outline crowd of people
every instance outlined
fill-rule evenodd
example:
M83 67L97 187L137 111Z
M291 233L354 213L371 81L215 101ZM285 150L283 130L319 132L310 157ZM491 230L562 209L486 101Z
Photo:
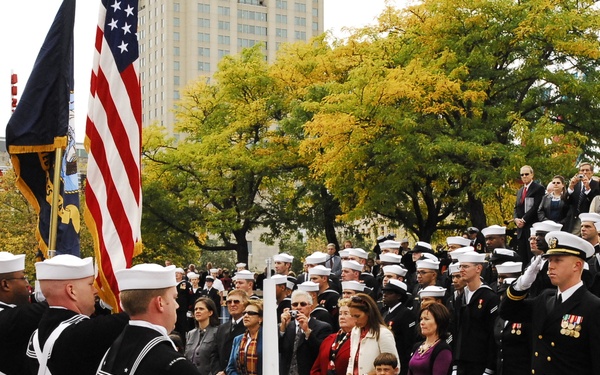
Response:
M268 297L261 292L262 279L239 262L231 275L209 264L203 273L190 264L186 270L171 265L143 264L114 272L120 289L121 313L108 313L96 296L92 259L61 255L36 263L37 293L29 295L23 256L0 252L0 374L160 374L263 375L263 328L268 325L278 330L280 375L349 375L378 374L441 375L600 374L600 298L600 214L595 211L595 199L600 193L589 163L582 163L578 173L568 181L556 175L547 189L535 181L532 167L524 166L520 171L523 187L516 192L514 218L517 248L510 249L506 237L506 227L494 224L481 229L467 227L463 235L447 237L443 253L425 241L418 241L411 247L407 238L398 241L391 235L379 238L372 252L357 248L347 241L342 250L332 243L306 257L302 273L292 273L293 256L283 253L273 256L274 275L261 275L274 281L276 295ZM264 321L264 298L272 298L277 306L277 321Z

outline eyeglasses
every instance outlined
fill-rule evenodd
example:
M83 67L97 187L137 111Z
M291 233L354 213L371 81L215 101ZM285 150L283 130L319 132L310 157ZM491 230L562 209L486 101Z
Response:
M553 181L552 184L562 184L562 182L560 181Z
M531 174L529 173L521 173L520 176L528 176Z
M416 273L419 275L423 275L431 273L435 273L434 272L426 271L417 271Z
M251 311L244 311L243 315L254 316L259 316L260 314L259 312Z
M239 300L226 300L226 304L238 304L242 302Z
M297 307L299 306L304 307L308 306L308 302L303 301L301 302L292 302L291 305L293 307Z

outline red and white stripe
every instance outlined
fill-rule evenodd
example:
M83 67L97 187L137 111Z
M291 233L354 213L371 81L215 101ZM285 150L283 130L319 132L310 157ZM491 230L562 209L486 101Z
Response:
M100 297L114 308L118 308L118 287L113 271L130 267L133 256L141 250L141 215L142 203L141 180L141 92L138 71L138 59L121 73L117 69L111 52L104 37L103 28L105 20L106 10L101 4L95 46L95 52L91 83L91 92L87 117L85 146L88 153L87 182L85 191L86 207L85 217L89 228L92 232L98 269L98 275L96 279Z

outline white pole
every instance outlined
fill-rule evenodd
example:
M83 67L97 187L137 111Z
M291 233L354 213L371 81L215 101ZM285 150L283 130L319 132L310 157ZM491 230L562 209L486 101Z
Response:
M277 307L275 281L271 277L271 259L267 259L267 277L263 282L263 348L262 352L263 362L263 374L279 374L279 350L278 346L279 340L279 334L277 322Z

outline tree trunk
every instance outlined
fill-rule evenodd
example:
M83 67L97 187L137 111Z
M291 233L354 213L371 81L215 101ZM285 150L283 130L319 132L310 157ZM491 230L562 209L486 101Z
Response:
M487 222L482 201L478 198L472 193L468 191L469 212L472 224L472 225L480 230L487 227Z

